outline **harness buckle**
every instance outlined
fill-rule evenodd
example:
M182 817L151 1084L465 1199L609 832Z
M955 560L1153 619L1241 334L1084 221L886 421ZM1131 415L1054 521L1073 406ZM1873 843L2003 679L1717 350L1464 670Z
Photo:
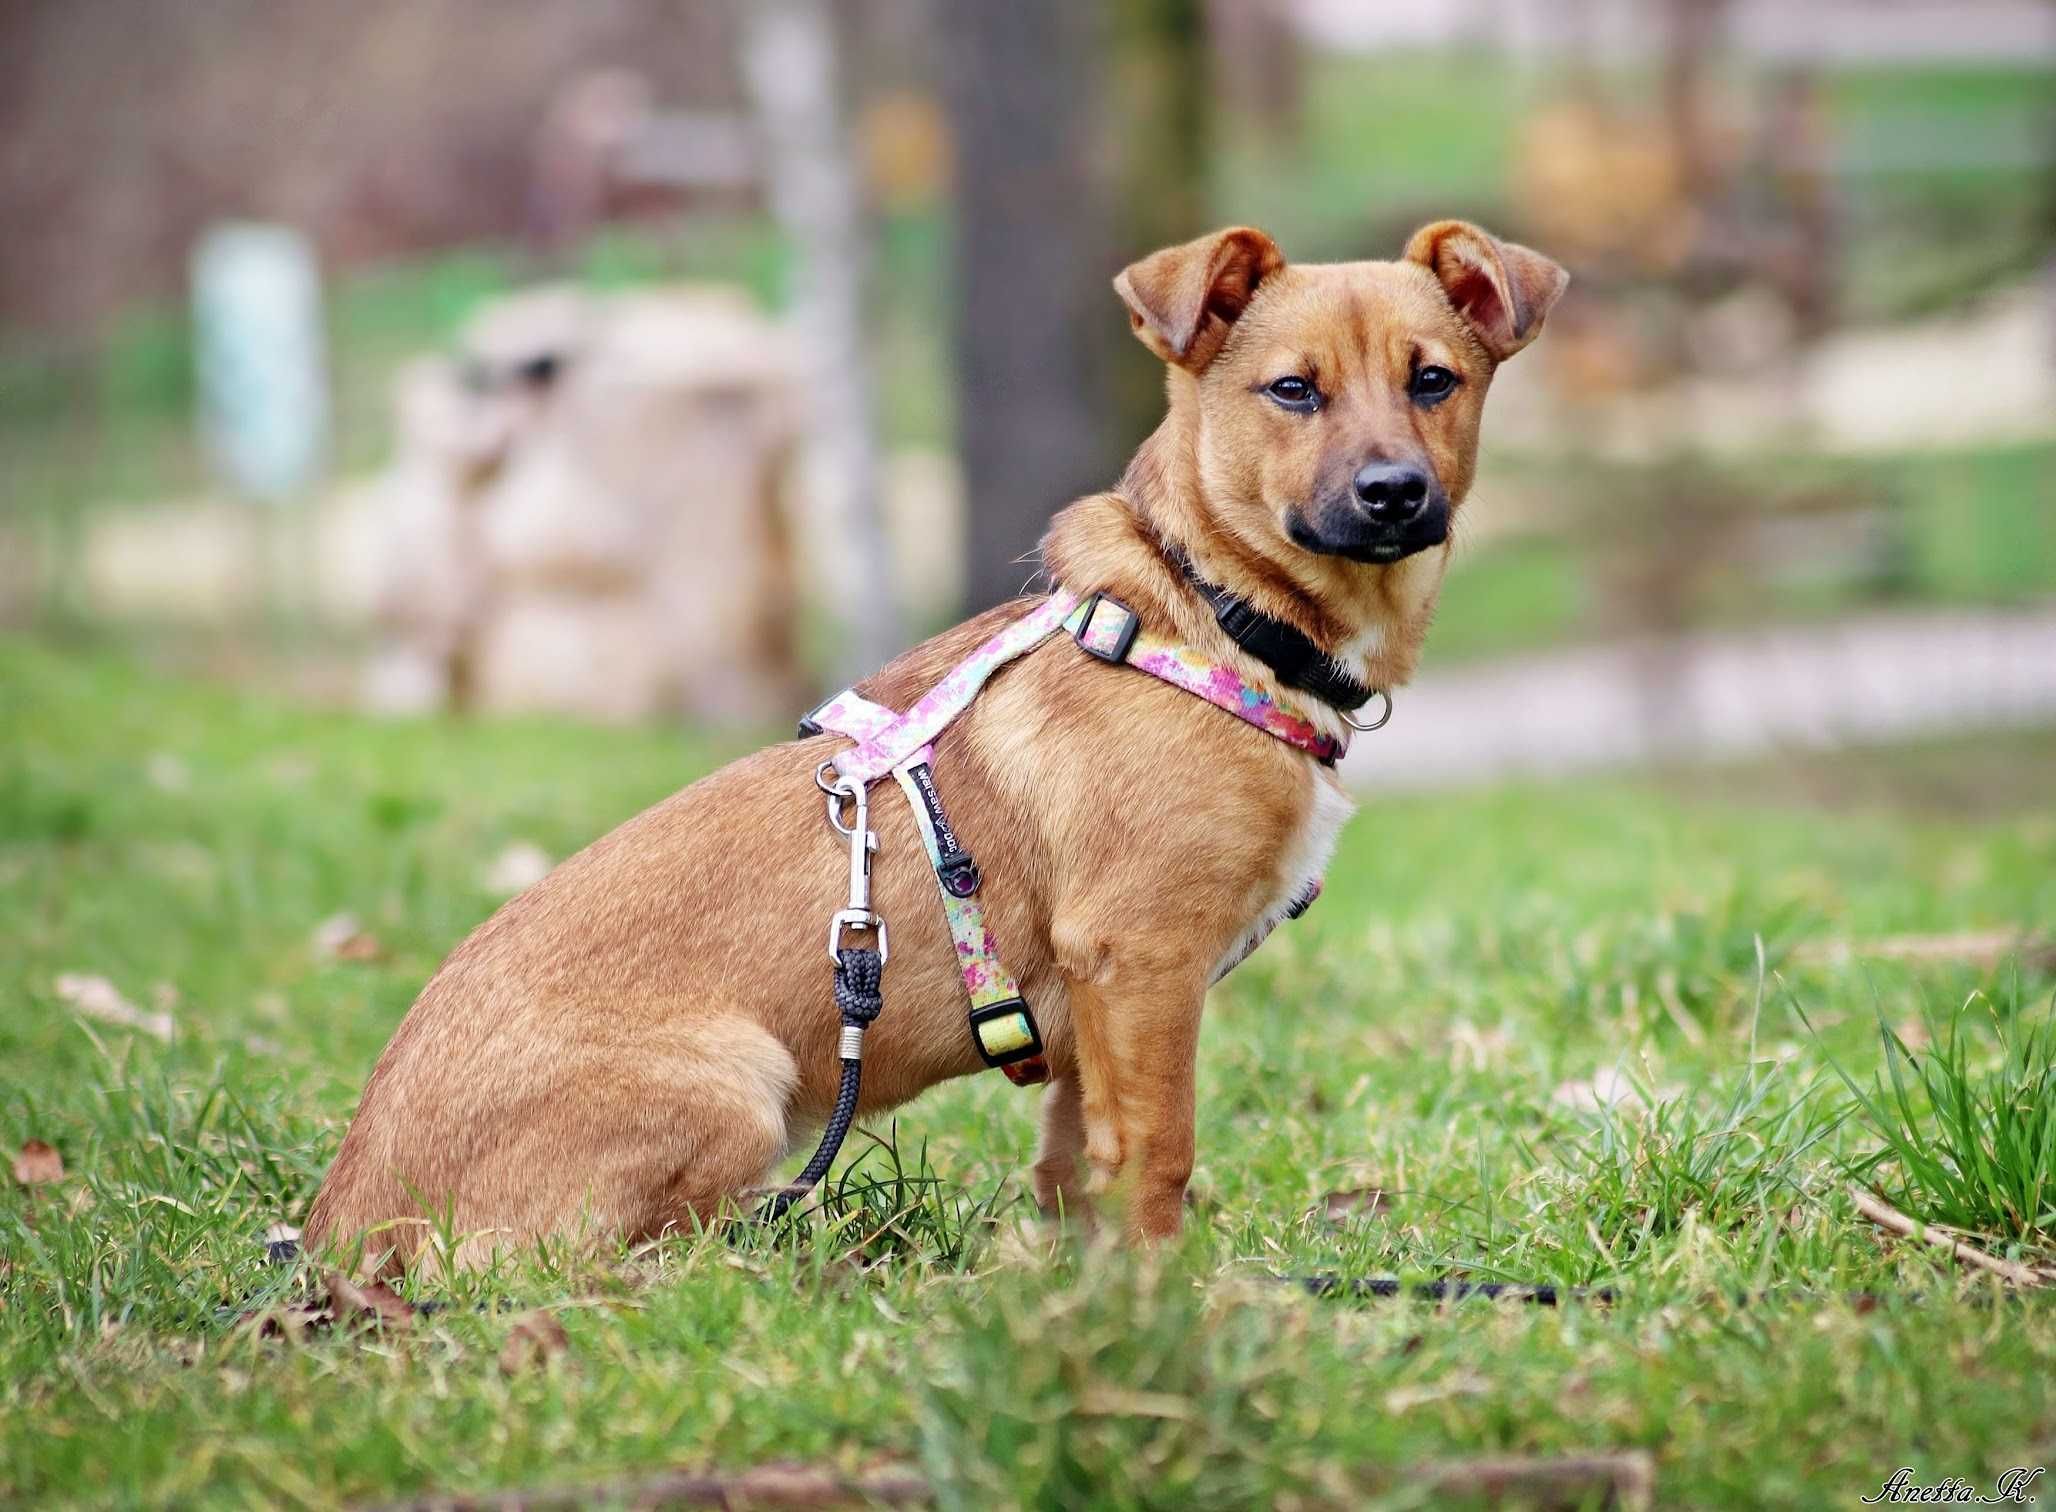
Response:
M1103 661L1116 664L1124 663L1140 629L1139 616L1125 604L1109 595L1095 591L1088 600L1073 637L1078 646L1088 654ZM1102 611L1112 611L1103 622Z
M1039 1031L1025 998L1015 997L974 1009L969 1013L969 1021L979 1053L989 1067L1002 1067L1040 1056L1044 1049Z
M877 946L881 967L889 958L888 940L885 922L880 915L867 909L851 907L837 912L830 918L827 951L830 961L839 966L844 929L875 931L877 938Z

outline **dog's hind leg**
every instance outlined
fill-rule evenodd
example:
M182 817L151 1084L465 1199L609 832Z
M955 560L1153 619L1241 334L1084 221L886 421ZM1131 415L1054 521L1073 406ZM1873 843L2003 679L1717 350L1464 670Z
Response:
M792 1055L777 1038L751 1021L719 1020L719 1053L699 1059L681 1078L690 1098L691 1125L673 1144L668 1175L651 1210L628 1228L634 1237L652 1237L714 1216L724 1201L739 1200L747 1190L758 1185L789 1149L787 1105L800 1074Z
M692 1015L586 1049L565 1065L533 1109L509 1110L528 1127L466 1172L454 1265L476 1268L504 1248L549 1237L596 1243L654 1237L707 1217L757 1183L787 1150L786 1105L798 1076L792 1056L770 1032L741 1017ZM467 1213L488 1221L464 1223Z

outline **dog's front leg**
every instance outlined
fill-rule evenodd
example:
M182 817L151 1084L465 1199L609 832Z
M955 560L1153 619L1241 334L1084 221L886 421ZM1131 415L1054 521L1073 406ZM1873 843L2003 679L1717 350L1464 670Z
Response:
M1149 1242L1175 1236L1182 1222L1184 1195L1194 1162L1195 1062L1205 983L1183 983L1175 973L1147 969L1070 982L1070 1006L1078 1042L1085 1152L1092 1172L1088 1189L1096 1195L1110 1193L1121 1206L1129 1236Z
M1046 1217L1061 1217L1087 1224L1092 1220L1081 1166L1086 1141L1080 1077L1076 1069L1051 1079L1042 1097L1040 1135L1033 1170L1033 1185L1038 1206Z

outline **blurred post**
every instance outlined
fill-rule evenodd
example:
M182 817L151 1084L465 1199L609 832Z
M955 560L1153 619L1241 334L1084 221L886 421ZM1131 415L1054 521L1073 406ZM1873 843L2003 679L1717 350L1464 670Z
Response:
M839 676L853 678L879 667L900 648L897 605L882 514L872 355L863 317L870 260L856 169L850 157L839 100L832 19L823 0L757 0L747 7L743 65L766 146L765 172L774 212L792 240L799 260L794 314L814 408L811 433L837 494L837 534L830 554L843 565L832 582L835 616L847 634Z
M966 597L973 612L1019 594L1034 574L1033 550L1053 511L1074 497L1111 484L1119 464L1104 419L1106 333L1127 329L1108 283L1118 266L1093 161L1100 123L1094 61L1099 35L1092 7L1017 3L1013 0L958 0L942 8L950 46L944 71L956 144L956 330L960 448L966 485Z
M278 505L296 497L314 481L325 451L328 416L320 278L313 251L305 236L284 226L236 224L217 227L200 240L193 259L193 291L203 428L212 454L240 493Z
M314 574L309 493L326 459L329 417L322 296L317 260L307 237L287 226L229 223L210 230L196 246L191 264L201 424L209 451L234 489L243 496L274 507L262 528L265 589L275 608L298 611L312 603Z

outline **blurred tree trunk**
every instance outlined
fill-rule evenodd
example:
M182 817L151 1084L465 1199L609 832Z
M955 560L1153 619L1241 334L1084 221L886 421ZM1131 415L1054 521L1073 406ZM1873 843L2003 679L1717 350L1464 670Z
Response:
M1106 7L1019 4L1012 0L954 0L942 8L951 43L947 88L957 151L956 239L959 432L968 492L966 596L973 611L1018 593L1033 571L1030 555L1052 512L1077 496L1112 484L1124 459L1160 420L1163 407L1162 370L1131 337L1109 281L1126 262L1206 230L1210 88L1204 0L1114 0Z
M1112 202L1116 260L1123 265L1155 249L1196 237L1211 226L1208 193L1213 93L1204 0L1111 0L1109 137L1118 171ZM1112 319L1103 328L1114 345L1110 410L1118 448L1124 457L1156 427L1164 411L1164 375L1160 364L1128 334L1124 320Z
M1273 150L1287 151L1301 143L1304 120L1306 59L1294 23L1290 0L1211 0L1206 9L1215 78L1208 100L1216 102L1239 130L1253 132Z
M765 144L765 168L772 207L799 254L795 308L814 401L813 438L824 454L824 470L837 495L833 614L846 632L838 676L852 680L880 666L900 648L897 606L882 508L872 354L875 343L864 322L871 257L857 170L851 159L835 70L836 39L825 0L756 0L748 9L743 62Z
M1097 30L1090 7L995 0L950 0L941 7L950 45L945 87L956 147L955 243L958 427L966 487L966 597L973 612L1018 594L1034 572L1032 553L1053 510L1079 495L1109 485L1119 465L1104 422L1104 329L1126 329L1107 281L1115 270L1102 190L1094 172Z

